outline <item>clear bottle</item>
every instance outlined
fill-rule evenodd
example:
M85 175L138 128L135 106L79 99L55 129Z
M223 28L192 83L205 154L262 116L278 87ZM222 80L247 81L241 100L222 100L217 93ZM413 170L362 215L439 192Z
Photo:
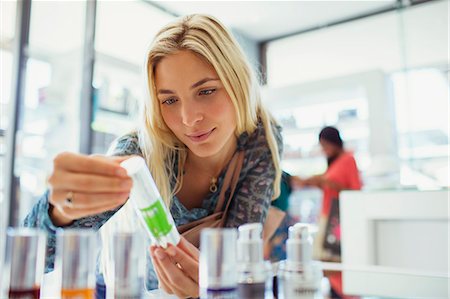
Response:
M269 299L273 298L272 287L273 276L270 262L264 261L263 255L262 224L258 223L243 224L238 228L239 232L239 235L237 243L238 279L238 297L241 299Z
M41 282L43 277L45 264L46 248L47 237L46 233L40 230L31 228L8 228L7 232L5 270L5 286L9 285L8 290L8 295L4 294L0 294L4 297L16 299L36 299L40 298L40 292Z
M176 246L181 239L173 219L171 215L163 201L158 189L143 158L136 156L122 162L121 166L127 170L127 174L133 179L133 186L131 190L130 199L138 214L152 241L152 244L166 248L169 243Z
M144 297L144 286L145 256L145 246L143 246L142 235L137 232L117 232L113 234L112 243L112 251L111 260L112 268L113 286L111 289L107 288L107 298L122 299L139 299Z
M200 299L238 299L237 294L236 258L236 244L237 234L236 229L229 228L221 229L206 228L201 231L200 252L199 276L200 282Z
M289 228L289 237L286 243L287 251L287 260L280 262L278 273L278 299L322 299L323 297L321 290L321 286L323 274L320 264L312 260L312 237L307 224L298 223Z
M97 251L96 248L96 236L95 231L88 229L59 229L57 233L57 249L55 264L55 270L60 275L61 281L61 299L93 299L95 292L95 272Z

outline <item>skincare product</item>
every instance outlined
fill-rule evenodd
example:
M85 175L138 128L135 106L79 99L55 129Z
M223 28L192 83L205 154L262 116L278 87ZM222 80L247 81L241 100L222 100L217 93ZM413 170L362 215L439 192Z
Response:
M270 262L265 262L263 258L262 224L258 223L243 224L238 228L239 236L237 241L238 283L238 297L241 299L269 299L273 298L272 289L272 282L273 276Z
M47 237L45 232L37 229L25 228L8 228L7 233L6 247L5 276L7 281L6 286L9 285L7 297L15 299L36 299L40 298L40 292L41 282L44 273Z
M278 299L322 299L321 286L323 275L320 265L312 260L312 256L313 240L307 224L298 223L289 228L289 236L286 243L287 253L287 260L280 262L278 273Z
M96 248L96 236L95 231L87 229L60 229L57 233L57 253L55 263L55 271L61 275L61 299L93 299L95 291L95 272L97 251Z
M206 228L202 230L200 244L200 263L199 267L200 285L200 299L237 299L236 252L236 242L237 236L236 229L227 228L221 229Z
M175 245L179 244L180 237L175 224L171 215L163 201L144 159L138 156L135 156L122 162L121 166L126 169L128 174L133 179L133 186L131 190L130 198L139 216L151 238L153 244L166 248L168 243Z
M144 288L143 283L145 267L145 258L143 259L143 252L145 252L145 246L143 246L142 237L138 232L117 232L113 235L112 242L112 250L111 263L113 266L113 273L114 285L112 291L112 296L109 295L109 289L107 290L108 298L121 299L138 299L143 298L143 292Z

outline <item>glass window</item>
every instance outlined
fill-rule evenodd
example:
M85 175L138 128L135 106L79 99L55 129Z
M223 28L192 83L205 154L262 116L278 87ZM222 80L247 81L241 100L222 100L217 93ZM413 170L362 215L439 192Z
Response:
M53 157L58 153L64 151L79 151L79 132L80 122L79 107L82 76L84 33L86 2L57 2L33 1L31 11L29 44L24 87L24 103L19 128L16 134L16 153L15 176L19 178L19 222L23 219L36 201L44 192L46 188L46 178L51 171Z
M347 99L339 99L339 94L333 98L332 93L327 92L327 101L323 103L311 104L309 100L304 96L301 98L309 104L299 104L290 108L280 109L273 108L271 110L283 127L284 146L284 151L282 165L284 170L303 177L323 173L326 169L326 162L324 158L318 142L318 136L321 129L326 126L336 126L340 131L342 137L346 144L346 148L354 153L361 169L367 168L368 134L369 136L367 99L363 97L359 97ZM317 99L320 95L316 94L313 98Z
M15 32L16 6L16 1L0 1L0 8L1 23L0 30L0 62L1 68L0 87L0 173L4 173L5 141L5 136L8 123L9 104L11 95L11 83L13 61L12 50L14 40ZM3 178L0 182L0 204L3 200L4 184Z
M138 105L138 101L145 100L144 93L146 85L143 79L142 67L145 60L146 49L156 33L164 25L174 18L144 1L126 2L120 1L116 2L98 1L96 24L96 59L94 71L94 119L92 126L94 132L93 153L104 153L115 138L134 129Z
M6 143L5 136L8 125L9 104L10 102L12 82L11 82L13 62L12 48L14 43L15 31L16 9L17 1L0 1L0 76L0 171L1 175L0 184L0 258L0 279L0 289L1 291L3 280L3 265L4 247L6 234L7 218L8 209L5 207L6 199L4 194L5 190L5 175Z
M354 110L367 112L368 118L349 126L351 130L347 132L342 128L342 136L349 139L368 189L393 188L400 186L431 188L448 185L449 176L448 149L448 97L449 93L448 66L448 1L430 1L401 9L286 38L269 43L267 54L268 83L266 88L275 92L267 92L281 102L290 101L290 107L280 117L290 126L295 119L295 125L313 126L319 124L334 124L342 116L355 114ZM331 105L312 105L301 100L303 94L281 91L308 90L312 85L317 90L319 85L331 104L334 96L330 91L343 79L352 76L356 79L372 73L378 73L375 79L365 81L366 93L359 97L348 97L349 100L359 99L368 106L362 110L358 108L344 108L340 111ZM287 160L284 164L304 172L320 169L314 162L313 150L317 132L303 127L303 133L290 136L290 127L285 134L286 149L285 160L294 156L298 159L297 164Z
M395 73L391 77L393 82L396 102L396 123L398 135L399 153L402 169L402 185L416 185L423 187L447 186L449 181L448 148L449 144L448 119L449 104L448 100L449 92L449 85L447 71L434 68L428 68Z

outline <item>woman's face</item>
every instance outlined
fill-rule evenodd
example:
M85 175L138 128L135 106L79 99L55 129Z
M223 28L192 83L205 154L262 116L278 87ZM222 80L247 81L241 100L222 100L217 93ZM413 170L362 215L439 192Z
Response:
M320 139L319 142L325 155L327 158L331 158L337 156L341 150L341 148L335 144L323 139Z
M217 154L223 149L227 149L237 141L234 134L236 127L236 117L235 110L230 98L218 76L214 68L200 57L189 51L181 51L163 58L157 65L155 71L156 92L164 121L177 138L186 145L193 154L200 157L209 157Z

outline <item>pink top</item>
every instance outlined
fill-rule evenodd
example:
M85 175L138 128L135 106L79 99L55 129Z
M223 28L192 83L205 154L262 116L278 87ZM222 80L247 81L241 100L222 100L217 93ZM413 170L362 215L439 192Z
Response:
M340 185L346 190L361 190L362 185L355 159L352 154L348 152L344 152L329 166L325 174L325 178ZM339 192L338 191L327 186L323 187L323 192L322 215L327 216L329 213L331 205L331 201L334 199L338 199Z

